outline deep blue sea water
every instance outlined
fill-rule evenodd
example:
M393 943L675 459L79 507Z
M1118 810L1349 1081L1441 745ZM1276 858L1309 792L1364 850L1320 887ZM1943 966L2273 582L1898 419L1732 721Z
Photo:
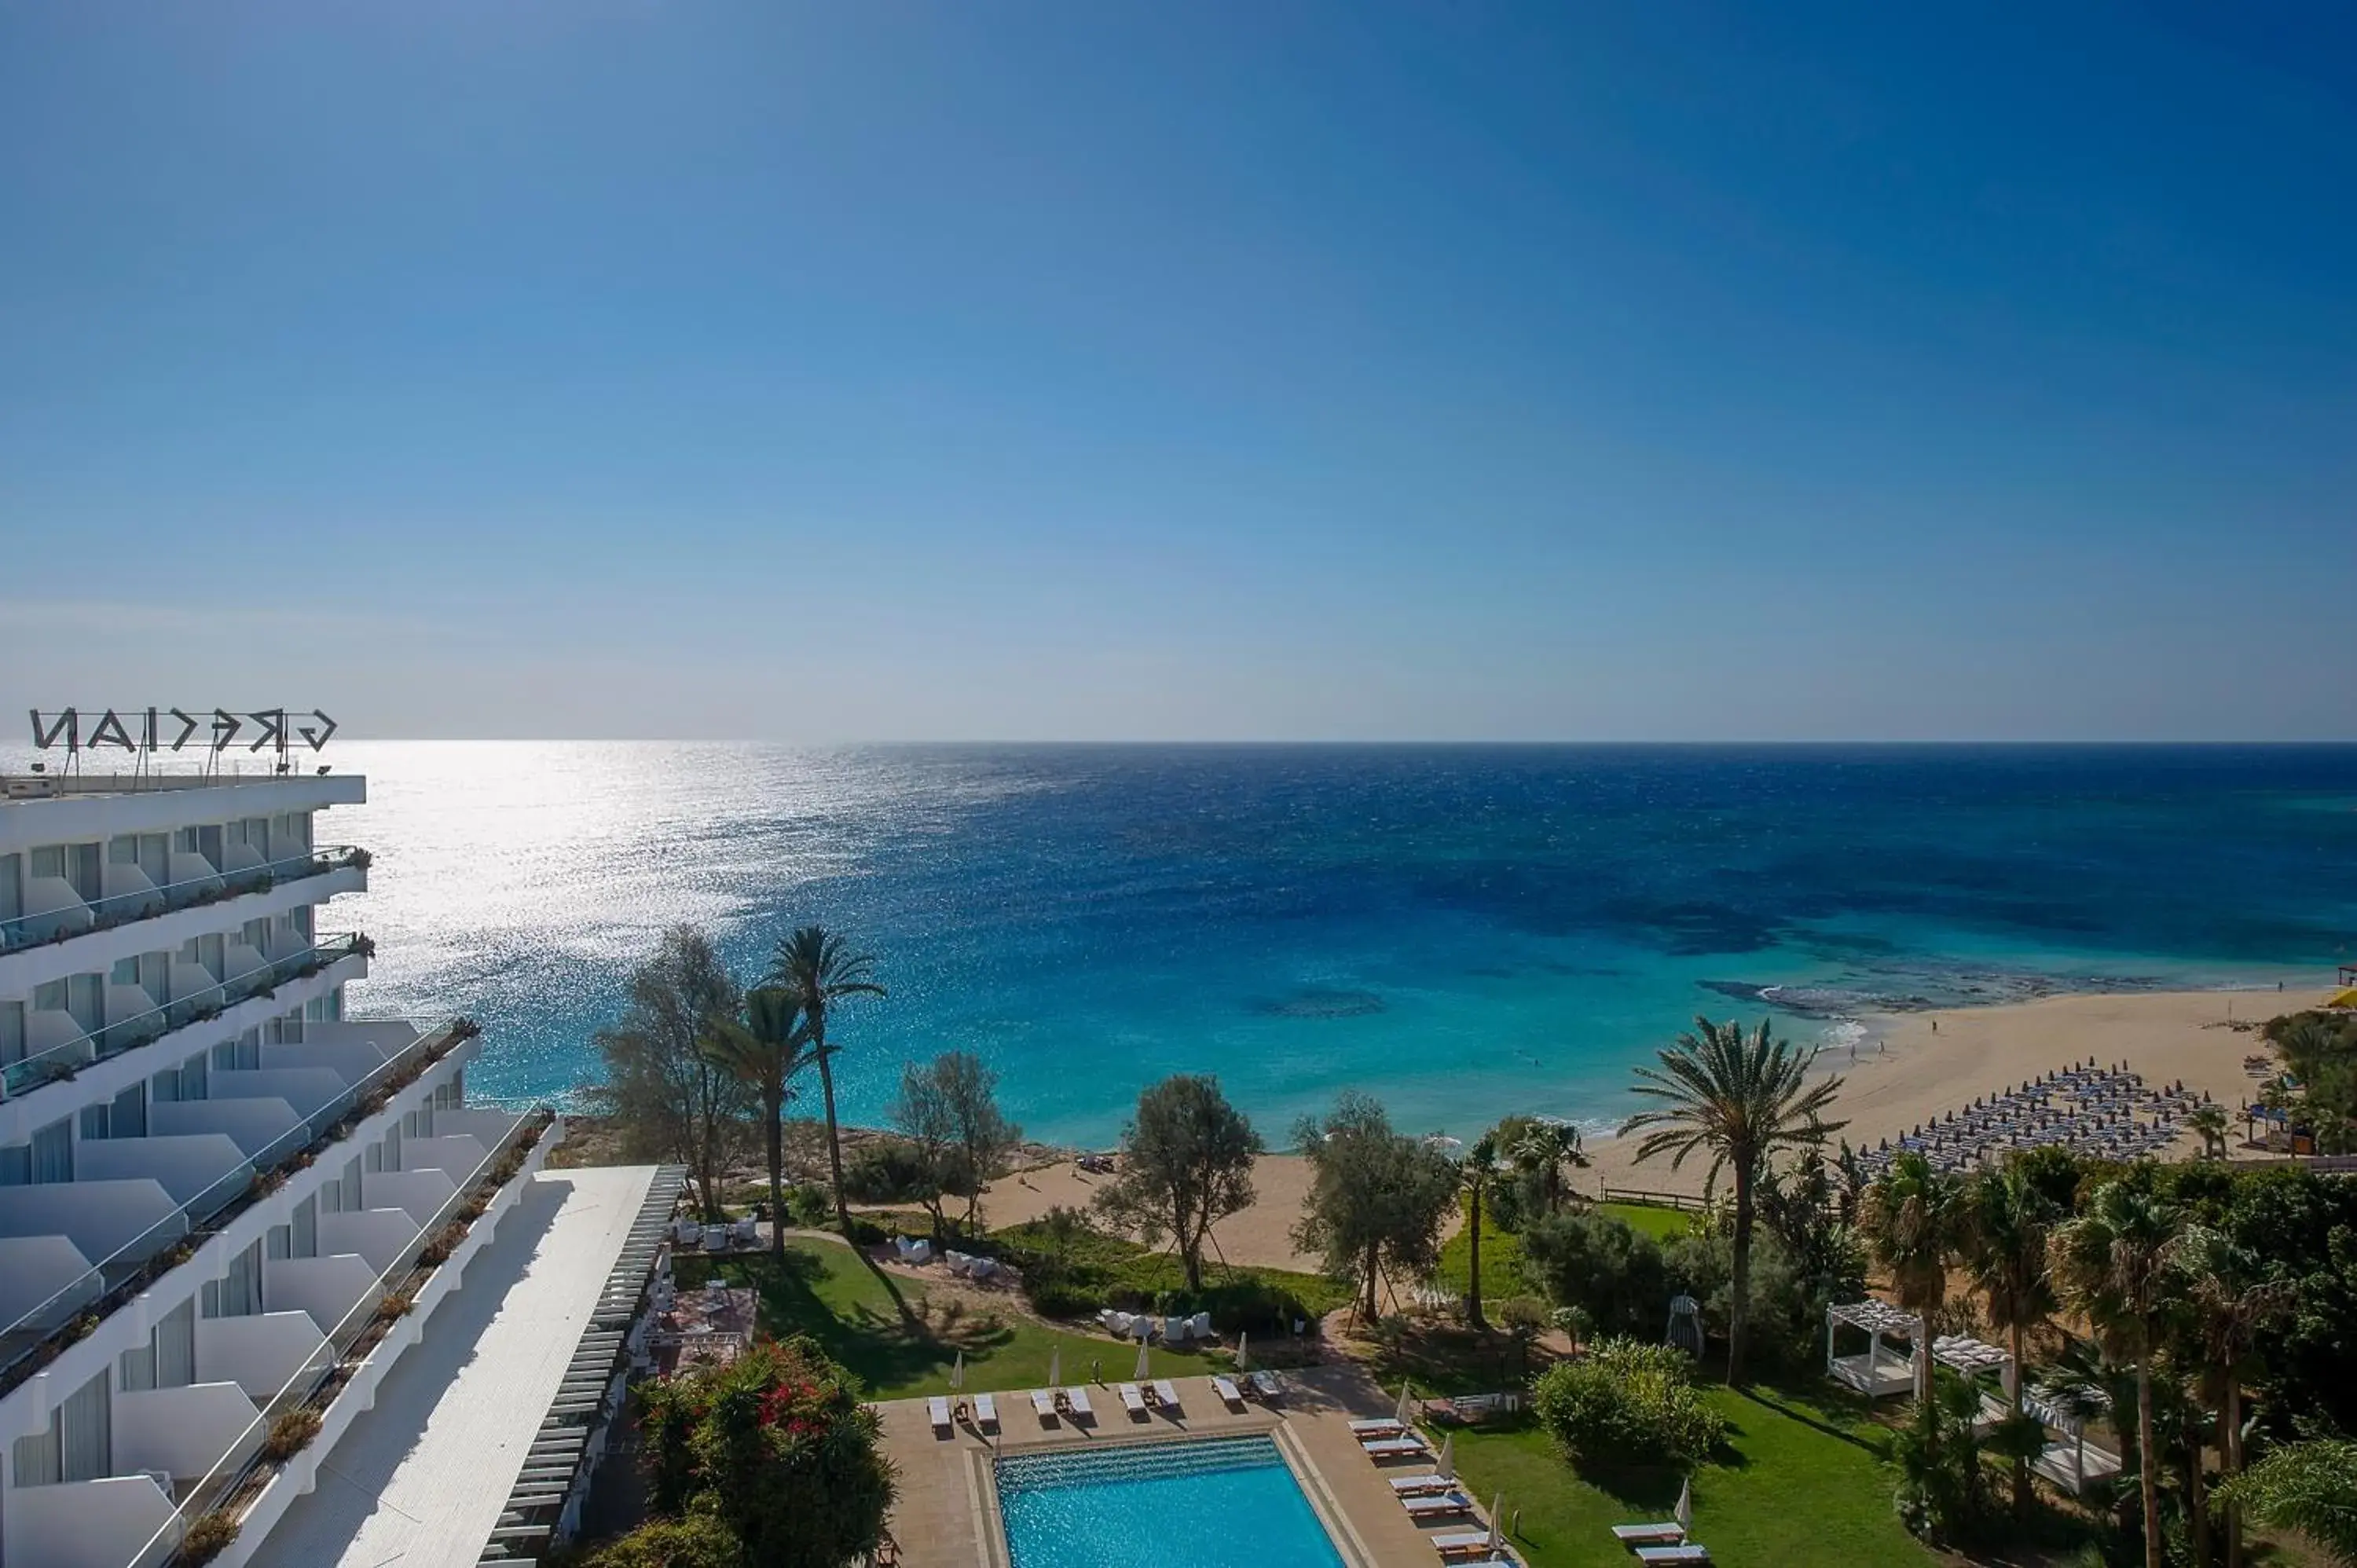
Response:
M339 766L370 775L371 803L328 813L321 835L373 848L372 890L333 915L381 942L356 1011L476 1015L489 1032L479 1090L562 1102L597 1072L589 1036L617 1012L624 974L670 921L707 921L748 979L791 924L823 919L873 950L891 995L839 1015L845 1113L880 1120L905 1058L963 1047L996 1064L1005 1103L1035 1136L1109 1140L1141 1085L1178 1069L1211 1071L1274 1133L1347 1086L1377 1091L1408 1129L1468 1131L1511 1109L1608 1121L1626 1112L1628 1069L1700 1012L1757 1014L1771 984L1792 1033L1814 1038L1849 1014L2083 989L2324 982L2357 930L2357 748L913 747L806 751L749 745L377 743L339 746Z

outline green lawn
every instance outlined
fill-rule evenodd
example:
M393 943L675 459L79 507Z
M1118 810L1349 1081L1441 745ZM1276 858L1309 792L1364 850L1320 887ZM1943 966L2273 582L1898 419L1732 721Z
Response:
M1092 1359L1102 1359L1106 1378L1127 1380L1135 1351L1102 1337L1056 1333L1021 1313L1018 1301L991 1316L933 1311L923 1286L877 1271L846 1244L811 1237L790 1240L783 1271L766 1255L716 1260L709 1266L717 1278L759 1291L762 1327L773 1335L806 1334L862 1380L870 1397L883 1399L944 1392L955 1356L963 1350L967 1391L1001 1391L1045 1385L1051 1350L1060 1342L1065 1382L1085 1380ZM1231 1363L1227 1354L1176 1352L1155 1347L1149 1354L1154 1377L1180 1377L1215 1370ZM683 1283L694 1283L683 1263Z
M1683 1237L1688 1233L1689 1222L1693 1217L1687 1212L1660 1206L1620 1203L1604 1203L1597 1206L1598 1212L1621 1220L1640 1231L1664 1241Z
M1729 1419L1732 1455L1699 1469L1694 1479L1694 1535L1726 1568L1773 1568L1792 1563L1838 1563L1849 1568L1922 1568L1940 1561L1903 1530L1891 1509L1892 1473L1879 1462L1888 1434L1836 1403L1760 1389L1747 1394L1716 1387L1707 1395ZM1612 1524L1666 1519L1679 1490L1679 1475L1669 1471L1575 1473L1534 1425L1507 1430L1463 1430L1456 1435L1455 1464L1468 1488L1485 1504L1502 1491L1509 1520L1519 1509L1521 1534L1513 1543L1531 1568L1622 1568L1633 1561L1609 1532Z
M1498 1228L1485 1208L1481 1231L1481 1276L1485 1306L1491 1306L1512 1296L1535 1294L1523 1278L1520 1236ZM1435 1279L1439 1287L1463 1294L1469 1287L1471 1238L1470 1229L1462 1228L1444 1244Z

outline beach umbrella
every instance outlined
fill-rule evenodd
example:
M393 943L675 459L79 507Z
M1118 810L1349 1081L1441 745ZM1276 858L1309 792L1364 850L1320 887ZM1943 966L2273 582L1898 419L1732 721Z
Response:
M1149 1361L1147 1343L1142 1337L1139 1342L1133 1379L1142 1382L1149 1378Z
M1246 1332L1239 1330L1236 1351L1236 1369L1239 1373L1249 1371L1248 1336Z
M1455 1477L1453 1463L1453 1447L1454 1436L1453 1432L1446 1435L1435 1472L1445 1480L1453 1480Z
M1060 1384L1060 1341L1058 1341L1051 1350L1051 1357L1048 1379L1049 1385L1052 1387Z
M1394 1412L1394 1420L1404 1425L1408 1423L1411 1402L1411 1384L1407 1380L1404 1380Z
M962 1348L957 1354L950 1380L950 1388L953 1392L962 1391L963 1373L963 1359Z
M1495 1496L1490 1513L1490 1520L1487 1542L1487 1549L1494 1553L1501 1549L1503 1543L1501 1530L1502 1509L1502 1490Z
M1691 1479L1690 1476L1684 1483L1673 1514L1674 1519L1682 1530L1692 1530Z

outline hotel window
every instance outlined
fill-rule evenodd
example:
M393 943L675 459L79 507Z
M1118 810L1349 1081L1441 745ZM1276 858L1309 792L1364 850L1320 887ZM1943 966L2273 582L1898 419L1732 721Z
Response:
M72 1128L70 1117L61 1119L35 1132L30 1141L31 1157L30 1183L36 1186L72 1182Z
M105 1141L109 1137L110 1108L106 1103L83 1107L80 1113L81 1140L85 1142Z
M20 1187L31 1185L31 1152L29 1144L0 1145L0 1187Z
M265 917L245 922L241 930L241 939L246 946L253 948L258 954L266 954L270 945L270 920Z
M183 827L175 831L173 837L173 851L181 854L199 854L199 830L194 827Z
M139 865L144 874L156 886L163 886L170 881L169 862L169 835L162 833L139 834L138 843Z
M357 1155L348 1162L340 1180L342 1210L355 1211L361 1208L362 1201L362 1162Z
M262 1312L262 1243L259 1240L236 1255L223 1279L204 1283L201 1293L202 1316L209 1318L256 1316Z
M209 1098L209 1085L206 1053L200 1051L185 1059L181 1066L178 1099L182 1101L199 1101Z
M21 1001L0 1002L0 1066L22 1061L26 1054L26 1007Z
M280 1225L269 1228L265 1234L265 1259L269 1261L285 1260L292 1256L292 1225Z
M153 1075L149 1081L149 1100L152 1104L175 1103L180 1100L180 1069L174 1067Z
M103 1368L52 1412L47 1431L16 1440L13 1455L16 1485L19 1487L93 1480L104 1477L111 1473L111 1396L109 1374Z
M120 1138L146 1136L145 1084L135 1082L116 1095L111 1108L111 1132L113 1136Z
M319 1195L315 1194L297 1204L294 1211L292 1228L292 1255L299 1259L317 1256L317 1219L319 1208ZM335 1189L332 1184L326 1190L332 1193Z
M102 895L102 845L92 842L66 846L67 877L84 902L96 902Z
M157 1386L167 1388L191 1386L196 1382L194 1338L195 1335L196 1302L192 1299L184 1301L160 1319L152 1337L155 1352Z
M122 835L107 841L106 858L109 865L136 866L138 863L138 843L135 835Z
M23 857L18 854L0 855L0 922L20 918L23 913L22 899Z

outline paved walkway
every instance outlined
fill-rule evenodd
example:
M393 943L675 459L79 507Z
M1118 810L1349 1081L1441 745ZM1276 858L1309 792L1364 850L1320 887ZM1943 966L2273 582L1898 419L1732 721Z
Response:
M253 1568L455 1568L473 1564L503 1505L650 1185L652 1166L565 1169L541 1173L500 1223L492 1241L469 1262L460 1285L426 1321L425 1334L387 1377L374 1408L360 1416L321 1466L315 1492L297 1500L252 1559Z
M1239 1411L1220 1402L1207 1377L1177 1379L1183 1415L1133 1418L1125 1413L1114 1388L1090 1385L1094 1423L1039 1422L1024 1392L996 1395L1002 1427L996 1451L1006 1453L1104 1443L1286 1429L1308 1471L1315 1507L1341 1520L1349 1557L1369 1565L1440 1564L1427 1530L1417 1526L1397 1501L1386 1477L1429 1469L1430 1456L1411 1464L1381 1466L1370 1461L1348 1428L1353 1416L1389 1415L1393 1402L1356 1365L1345 1364L1285 1372L1289 1395L1275 1408L1254 1403ZM994 1445L967 1423L944 1439L931 1429L924 1399L908 1399L877 1404L888 1449L901 1468L899 1490L889 1524L909 1568L996 1568L1005 1561L980 1478ZM1448 1529L1480 1528L1457 1520Z

